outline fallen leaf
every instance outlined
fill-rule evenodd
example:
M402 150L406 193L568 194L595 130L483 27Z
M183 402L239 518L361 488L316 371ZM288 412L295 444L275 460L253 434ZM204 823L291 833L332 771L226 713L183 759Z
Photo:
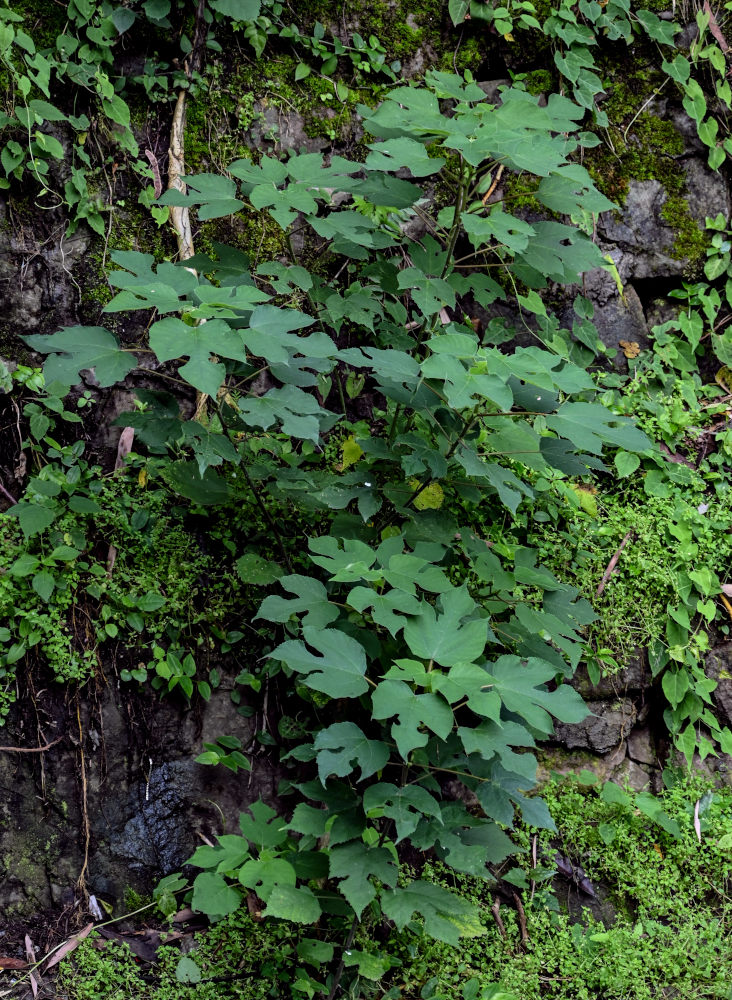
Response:
M90 922L84 928L61 945L49 958L45 967L46 972L61 961L69 954L76 949L83 939L87 937L94 927L94 924Z
M130 427L125 427L122 431L118 443L117 454L114 469L115 473L125 466L125 459L131 450L134 438L134 428Z
M715 380L726 393L732 392L732 370L728 366L724 366L718 370L715 376Z
M721 590L724 595L728 597L732 597L732 584L721 584Z
M696 833L698 841L701 843L702 838L701 835L700 818L699 816L700 800L697 800L695 805L694 814L694 829Z
M28 963L26 961L10 957L0 957L0 969L11 970L23 969L27 967Z
M618 345L622 348L624 356L629 359L637 357L640 353L640 347L639 343L634 341L630 342L624 340L620 340Z
M656 851L662 860L664 857L663 851L658 843L654 843L653 846L655 851Z
M29 963L36 963L36 958L34 946L32 940L29 935L25 934L25 943L26 955Z

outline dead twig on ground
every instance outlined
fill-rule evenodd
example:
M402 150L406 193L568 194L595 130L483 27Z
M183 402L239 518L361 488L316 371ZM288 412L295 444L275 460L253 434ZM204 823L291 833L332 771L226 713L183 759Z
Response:
M26 748L11 746L0 746L0 752L17 753L40 753L48 750L63 740L65 736L61 736L51 742L43 746L38 747Z
M613 573L617 565L620 556L623 550L634 535L634 530L632 529L626 533L626 534L615 553L610 560L596 591L595 598L599 597L604 590L606 585Z
M500 902L497 896L491 909L491 912L501 935L505 940L507 937L507 933L500 914Z

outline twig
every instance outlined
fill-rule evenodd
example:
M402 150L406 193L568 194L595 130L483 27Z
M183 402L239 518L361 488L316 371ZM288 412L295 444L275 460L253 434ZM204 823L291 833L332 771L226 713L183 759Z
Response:
M482 201L483 206L486 207L488 201L498 185L504 172L504 165L502 162L498 167L495 177L485 195L483 196Z
M602 593L607 583L614 571L618 562L620 556L624 548L634 535L634 529L627 532L620 545L612 557L605 571L596 591L595 598L599 597Z
M340 984L345 965L345 958L352 946L359 923L358 917L354 916L351 925L342 953L328 996L328 1000L333 1000Z
M720 598L724 605L731 619L732 617L732 604L727 598L724 594L720 594Z
M150 164L154 179L154 195L156 199L160 197L163 189L158 160L154 153L150 150L146 148L145 154Z
M521 934L521 940L522 944L526 944L529 940L529 934L528 936L526 917L523 905L519 896L515 891L512 894L517 910Z
M76 711L79 736L80 771L82 799L81 801L84 838L84 859L77 883L77 887L86 900L88 894L86 889L85 876L88 869L89 852L91 836L90 822L88 811L88 797L85 756L83 746L84 738L80 714L79 696L77 690L76 697Z
M0 491L14 506L17 502L16 499L9 492L1 482L0 485Z
M497 896L491 909L491 912L501 935L505 940L507 937L507 933L500 914L500 902Z
M61 736L53 741L43 746L32 748L23 748L11 746L0 746L0 752L17 753L36 753L45 752L60 742L66 737Z

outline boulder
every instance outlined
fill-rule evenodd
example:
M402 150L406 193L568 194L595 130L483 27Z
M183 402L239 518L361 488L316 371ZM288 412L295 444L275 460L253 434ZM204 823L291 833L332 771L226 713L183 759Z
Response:
M636 707L629 698L614 700L600 700L588 702L588 707L592 714L580 723L573 724L557 723L555 727L555 740L570 749L578 748L590 750L600 753L606 753L616 748L627 736L636 721Z

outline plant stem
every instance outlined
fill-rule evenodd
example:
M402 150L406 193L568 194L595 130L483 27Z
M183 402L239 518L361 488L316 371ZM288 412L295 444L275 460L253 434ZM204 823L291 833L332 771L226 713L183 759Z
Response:
M277 541L285 566L290 574L293 570L292 565L282 537L270 512L259 495L247 471L245 464L243 462L240 467L256 503L270 527Z
M358 917L354 915L349 931L335 975L328 994L327 1000L333 1000L340 984L345 966L345 956L352 946L359 923Z

